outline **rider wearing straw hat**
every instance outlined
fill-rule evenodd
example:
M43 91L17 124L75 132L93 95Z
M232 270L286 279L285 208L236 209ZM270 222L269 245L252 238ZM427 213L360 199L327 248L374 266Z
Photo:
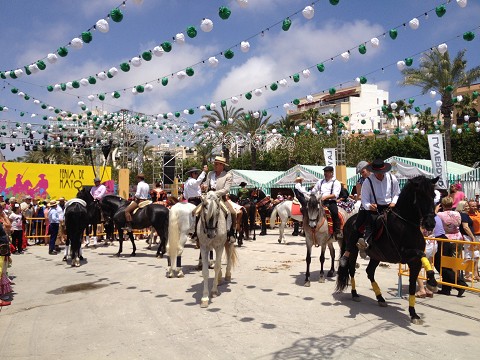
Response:
M235 243L235 233L234 231L236 223L236 215L235 211L228 201L226 201L226 195L229 194L232 183L233 177L232 173L225 170L226 167L229 166L224 157L218 156L214 158L214 170L209 172L207 175L206 181L207 191L213 191L221 198L223 203L230 212L232 225L228 233L228 237L230 242Z

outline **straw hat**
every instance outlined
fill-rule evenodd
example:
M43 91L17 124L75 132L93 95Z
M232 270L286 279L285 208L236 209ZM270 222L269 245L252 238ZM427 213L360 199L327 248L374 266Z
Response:
M56 206L57 206L57 201L55 200L51 200L48 205L51 207Z
M303 177L299 176L295 178L295 182L301 182L305 179Z
M224 165L225 166L229 166L229 164L227 163L225 158L220 156L216 156L214 160L214 163L220 163Z

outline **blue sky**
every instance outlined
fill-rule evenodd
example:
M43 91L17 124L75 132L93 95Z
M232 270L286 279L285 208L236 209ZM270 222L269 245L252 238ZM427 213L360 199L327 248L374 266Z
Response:
M334 7L329 1L273 0L248 0L246 7L241 7L238 0L146 0L142 1L126 0L126 7L121 7L124 17L119 24L109 20L109 32L92 31L93 41L77 50L69 47L69 54L51 65L46 59L47 69L32 75L2 81L0 105L9 107L8 112L0 112L0 120L19 122L42 123L42 116L51 114L34 103L33 99L75 113L82 112L77 101L84 101L89 109L99 108L111 112L124 108L148 114L155 114L195 109L195 114L185 116L190 125L199 120L202 114L198 106L226 99L236 96L241 100L235 106L254 111L266 109L274 121L286 113L282 105L310 94L351 84L356 77L365 75L369 81L390 92L390 101L419 95L419 89L414 87L400 87L401 75L395 64L408 56L414 59L413 66L418 66L422 51L446 42L452 55L462 48L467 48L466 57L471 67L478 65L480 57L478 31L474 41L465 42L460 35L478 26L480 2L470 0L464 9L454 0L445 5L447 13L440 18L432 10L445 1L420 0L385 1L381 0L341 1ZM2 3L0 13L0 70L13 70L28 65L53 53L89 28L120 4L121 0L53 0L45 1L19 0ZM116 66L119 71L115 77L89 86L49 93L45 86L63 83L95 75ZM166 41L172 42L172 51L135 67L125 74L118 66ZM152 82L152 91L136 95L131 92L133 86ZM212 19L214 29L207 33L199 29L203 18ZM196 74L180 81L176 73L191 66ZM308 21L302 14L302 10L313 2L315 11L314 17ZM218 13L219 6L227 6L232 12L228 20L221 20ZM256 89L262 89L263 94L249 101L240 96ZM427 103L434 108L436 99L426 96L417 98L415 105ZM269 89L270 83L287 79L287 85L274 92ZM281 21L293 13L290 31L281 30ZM10 92L13 86L32 98L28 102ZM193 39L186 36L187 26L195 26L199 34ZM106 101L88 101L87 96L106 93ZM180 45L171 40L179 33L185 34L185 44ZM8 148L4 152L8 159L21 155L21 148L12 153ZM235 55L230 61L219 53L232 48ZM399 26L397 40L390 39L388 31ZM408 22L416 17L420 24L417 30L412 30ZM366 42L367 52L364 56L358 53L357 46ZM248 39L250 50L242 53L239 44ZM374 49L369 41L375 36L380 40L380 46ZM219 60L215 68L208 65L208 59L213 56ZM344 62L339 55L350 49L350 59ZM165 87L156 80L168 76L169 84ZM325 62L325 71L321 73L313 66ZM300 72L300 81L296 83L289 77ZM117 89L121 98L113 99L110 94ZM301 74L308 67L311 73L307 79Z

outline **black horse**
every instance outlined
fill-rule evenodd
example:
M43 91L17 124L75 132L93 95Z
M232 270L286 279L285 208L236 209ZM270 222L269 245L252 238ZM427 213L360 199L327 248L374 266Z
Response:
M439 178L429 179L423 176L419 176L409 180L403 189L394 208L378 218L382 224L377 222L377 233L367 251L370 258L366 271L380 306L387 306L374 277L376 269L380 262L384 262L408 264L410 270L409 281L409 312L412 323L418 324L422 322L415 311L415 295L417 278L423 264L427 272L427 286L431 291L436 291L437 282L434 277L434 273L424 252L425 246L425 240L420 228L421 226L428 230L432 230L435 226L434 213L434 185ZM336 291L341 292L347 288L350 275L352 288L351 292L353 300L359 302L360 298L356 291L354 278L358 251L356 244L351 244L352 235L355 230L354 223L357 215L353 215L346 223L344 227L344 240L341 248L342 256L348 243L348 248L352 250L349 257L347 266L338 268Z
M237 234L237 242L238 246L243 246L243 239L249 240L250 236L250 231L248 211L244 204L247 203L239 201L238 196L234 194L229 194L229 197L232 202L242 205L241 213L237 214L237 229L235 229Z
M87 208L83 204L79 202L74 201L69 203L66 207L64 216L67 236L67 244L70 244L71 254L72 259L71 264L73 266L80 266L80 251L83 234L88 224L88 217Z
M93 232L94 243L96 246L97 240L97 230L98 224L102 223L101 208L99 202L94 200L90 192L91 188L92 187L86 186L79 190L77 194L77 198L84 200L87 204L88 221L88 225L86 233L87 239L86 245L88 246L89 242L88 240L89 234Z
M161 258L166 252L166 247L168 236L169 209L164 206L159 204L151 204L137 210L132 216L132 228L137 229L143 229L153 226L160 238L160 243L156 255ZM130 202L116 195L106 195L101 202L101 206L104 216L112 219L118 231L119 237L119 249L116 256L120 256L123 250L123 228L126 224L125 215L125 208ZM135 256L136 248L132 232L128 233L133 249L131 256Z

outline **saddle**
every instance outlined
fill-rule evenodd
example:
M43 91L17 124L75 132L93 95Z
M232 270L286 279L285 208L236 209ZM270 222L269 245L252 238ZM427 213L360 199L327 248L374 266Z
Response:
M326 219L327 219L328 227L329 234L333 234L334 230L333 225L333 219L331 214L329 208L324 206L324 210ZM345 220L342 214L339 211L338 216L339 216L340 230L344 230L343 229L345 223Z
M266 197L256 203L256 207L259 208L265 206L269 201L270 203L271 199L269 196L266 196Z
M139 210L153 203L152 202L151 200L145 200L139 203L137 208L133 211L132 215L136 213Z
M292 203L291 210L292 215L301 216L302 214L301 210L301 206L297 199L297 202L293 201Z
M76 198L75 198L68 200L65 204L65 209L70 205L73 203L79 203L85 207L87 206L87 203L82 199Z

